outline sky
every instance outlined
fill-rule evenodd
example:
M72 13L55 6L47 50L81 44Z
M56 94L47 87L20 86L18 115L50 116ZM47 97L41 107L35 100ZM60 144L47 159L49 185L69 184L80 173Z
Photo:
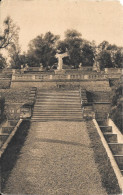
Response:
M64 37L64 32L68 29L75 29L81 33L83 38L90 41L94 40L98 44L105 40L112 44L115 44L119 46L123 46L123 6L120 1L114 0L115 1L107 0L2 0L0 6L0 25L2 28L3 21L8 15L12 18L14 22L20 27L20 43L23 51L27 50L29 41L36 37L38 35L43 34L49 31L53 32L52 33L60 35L62 40Z

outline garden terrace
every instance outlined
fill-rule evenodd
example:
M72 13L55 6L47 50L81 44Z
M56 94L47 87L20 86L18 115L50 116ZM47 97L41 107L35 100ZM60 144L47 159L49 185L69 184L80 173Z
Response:
M10 88L11 82L12 74L10 74L0 73L0 89L6 89Z
M24 103L28 101L29 96L31 88L27 88L19 89L18 90L13 88L9 89L0 89L0 92L2 96L3 97L5 98L5 102L16 103Z

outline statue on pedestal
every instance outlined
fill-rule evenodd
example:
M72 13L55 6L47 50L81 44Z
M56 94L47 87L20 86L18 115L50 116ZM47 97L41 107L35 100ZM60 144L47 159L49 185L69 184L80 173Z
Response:
M66 52L62 54L57 53L56 56L56 57L58 60L58 65L57 70L62 70L63 68L63 58L68 56L68 53Z
M81 71L82 67L82 61L79 65L79 68Z
M94 59L93 70L99 72L100 72L100 67L99 63L97 59L99 52L99 50L97 46L96 48L95 55Z
M43 65L44 64L40 63L40 67L39 70L42 71L43 69Z

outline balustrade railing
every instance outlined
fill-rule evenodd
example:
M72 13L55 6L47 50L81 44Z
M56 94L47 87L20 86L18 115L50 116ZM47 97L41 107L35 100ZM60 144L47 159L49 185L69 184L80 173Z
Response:
M22 81L40 81L55 80L88 80L93 79L91 80L101 79L105 79L106 77L106 75L105 74L101 75L102 74L95 74L97 73L93 74L62 74L56 75L58 74L54 75L56 74L26 74L22 73L24 74L13 74L12 76L12 80L15 81L21 80Z

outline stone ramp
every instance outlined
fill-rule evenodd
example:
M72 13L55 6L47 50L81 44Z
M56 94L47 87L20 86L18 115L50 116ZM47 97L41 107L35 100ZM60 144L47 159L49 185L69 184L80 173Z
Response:
M93 149L91 147L90 140L87 131L85 122L71 122L52 121L48 122L32 122L28 135L24 144L19 154L16 164L11 172L5 187L3 190L3 193L12 194L26 194L55 195L86 195L84 194L93 195L104 195L106 194L105 190L102 186L101 182L101 178L98 171L97 165L95 164L94 157Z

